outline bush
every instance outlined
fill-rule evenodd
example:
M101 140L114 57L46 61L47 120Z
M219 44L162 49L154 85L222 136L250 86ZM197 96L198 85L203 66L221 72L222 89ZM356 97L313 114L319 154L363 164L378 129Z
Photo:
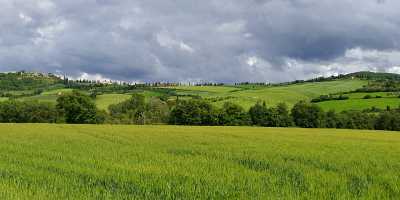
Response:
M337 96L339 97L335 97L332 95L321 95L320 97L312 99L311 102L314 103L322 102L326 101L337 100L348 100L349 98L348 96L342 95Z
M373 97L371 95L367 95L362 98L364 99L371 99Z

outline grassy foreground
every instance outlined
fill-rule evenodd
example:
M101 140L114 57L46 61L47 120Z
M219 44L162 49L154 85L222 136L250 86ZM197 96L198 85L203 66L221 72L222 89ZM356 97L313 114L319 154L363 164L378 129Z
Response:
M354 198L373 199L394 199L400 197L400 134L396 132L306 129L253 128L243 127L186 127L164 126L136 126L44 125L26 125L2 124L0 130L0 199L186 199L350 199Z

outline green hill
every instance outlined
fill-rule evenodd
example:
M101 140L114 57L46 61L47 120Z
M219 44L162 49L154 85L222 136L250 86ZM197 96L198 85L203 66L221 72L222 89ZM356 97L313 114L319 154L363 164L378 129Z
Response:
M229 101L237 103L247 108L253 105L259 101L264 101L269 105L275 105L281 102L284 102L291 105L301 100L305 100L309 101L313 98L317 97L323 94L327 94L340 92L351 91L360 88L368 82L364 80L357 80L346 79L342 80L339 80L323 82L307 83L294 84L285 86L257 86L251 87L247 86L245 87L236 86L238 87L230 86L189 86L173 87L177 90L177 94L186 95L197 95L215 102L213 103L219 106L223 104L224 102Z
M58 77L50 74L31 73L25 72L19 72L15 73L4 73L0 74L0 86L1 102L11 96L21 100L36 100L46 102L55 102L60 92L66 92L76 89L86 93L90 93L95 90L100 92L96 99L99 109L107 109L108 105L119 103L127 99L133 93L142 93L148 97L157 96L166 96L173 100L178 96L183 99L188 98L196 98L200 97L209 101L216 106L221 106L226 102L233 102L241 105L247 109L251 106L260 101L265 101L269 106L273 106L281 102L285 102L290 106L301 100L309 101L322 95L346 93L353 91L359 91L350 95L349 101L334 101L317 103L325 109L333 109L342 110L353 109L360 110L373 107L384 108L387 106L396 107L400 104L400 99L395 96L388 97L383 94L382 99L378 99L366 101L361 98L352 97L357 94L365 96L365 92L397 91L400 84L400 75L388 73L358 72L345 75L340 75L336 77L318 78L305 81L296 81L288 83L269 85L245 84L237 85L203 86L179 86L165 87L145 85L139 88L123 85L120 86L116 84L111 85L107 84L103 85L93 81L79 81L66 85L66 82Z
M374 72L362 71L363 72L359 72L351 73L344 76L347 77L353 77L368 80L400 80L400 74L390 73L378 73Z
M23 72L9 73L0 73L0 91L19 91L39 89L44 89L48 88L57 84L62 84L63 82L60 78L52 74L33 73L29 72L25 72L21 71Z

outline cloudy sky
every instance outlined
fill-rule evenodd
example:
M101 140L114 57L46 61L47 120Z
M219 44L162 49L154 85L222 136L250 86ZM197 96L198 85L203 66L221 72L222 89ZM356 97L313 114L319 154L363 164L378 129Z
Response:
M11 0L0 0L0 71L12 71L23 70L60 73L73 77L79 77L133 81L197 81L202 80L222 82L251 81L276 82L364 70L394 72L400 73L400 0L394 0L12 0Z

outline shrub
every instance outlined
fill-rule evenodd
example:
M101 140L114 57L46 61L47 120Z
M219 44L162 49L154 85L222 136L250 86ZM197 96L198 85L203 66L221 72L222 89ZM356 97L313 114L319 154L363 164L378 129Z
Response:
M371 95L367 95L362 98L364 99L371 99L373 97Z

